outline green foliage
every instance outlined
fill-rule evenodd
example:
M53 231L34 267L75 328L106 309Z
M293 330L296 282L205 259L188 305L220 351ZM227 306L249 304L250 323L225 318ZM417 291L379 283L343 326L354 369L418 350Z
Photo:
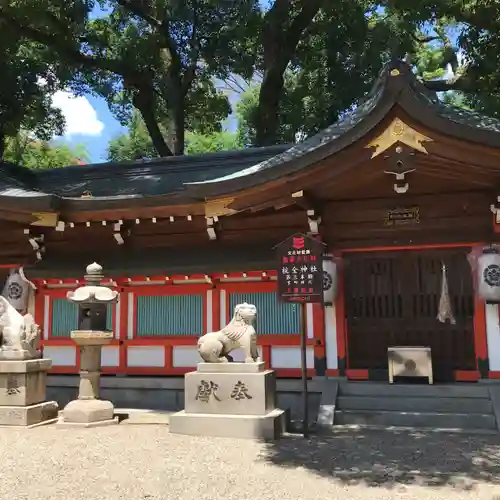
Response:
M491 116L500 117L500 3L496 1L480 0L450 0L439 2L428 0L417 2L413 0L386 0L383 4L403 12L415 22L430 25L430 32L438 36L438 42L443 48L441 52L443 64L451 64L456 74L452 81L430 87L437 90L453 90L463 93L459 101L475 110ZM456 47L450 42L456 40Z
M443 102L463 108L472 108L493 116L500 108L500 85L495 86L496 76L491 77L487 92L481 92L481 85L476 89L478 81L468 77L469 66L458 64L457 47L450 41L458 39L461 50L473 48L465 44L464 33L471 34L471 29L459 24L460 17L449 10L428 10L425 15L419 12L419 2L382 2L386 6L381 9L381 2L353 1L348 0L323 5L298 44L293 57L284 74L284 85L278 108L278 125L275 142L288 143L309 136L328 126L359 102L370 89L382 66L393 57L405 58L413 64L415 73L432 90L440 91ZM237 105L238 131L241 141L246 144L256 144L259 123L260 83L256 83L241 96ZM489 54L487 60L498 59L496 66L487 68L490 75L495 75L500 65L500 48L495 54ZM477 4L477 8L487 10L485 6ZM491 34L482 33L491 41ZM500 33L500 17L497 25Z
M128 133L124 133L110 140L108 147L108 153L107 157L109 161L114 161L118 162L139 160L145 158L157 157L157 153L153 145L151 138L143 121L142 121L138 112L134 112L128 127Z
M237 134L225 131L220 132L213 132L207 135L198 134L196 133L188 132L186 136L186 154L196 154L221 151L241 149L242 146L238 138Z
M145 158L153 158L158 156L146 127L139 114L134 112L131 120L128 125L128 131L111 140L108 145L108 160L117 162L139 160ZM223 131L215 131L205 134L187 132L185 154L195 154L228 150L237 149L241 147L237 134ZM165 126L161 128L165 131Z
M3 151L6 136L15 136L22 128L31 130L37 137L47 140L55 133L61 134L64 129L64 119L59 109L53 108L51 104L51 99L53 95L62 85L67 74L58 65L50 53L23 37L5 21L0 18L0 28L2 35L0 39L0 71L2 82L0 86L0 158Z
M398 37L405 51L413 48L413 41L397 19L378 12L376 3L348 0L325 4L318 13L297 46L293 59L284 73L284 86L278 109L279 119L275 142L289 143L316 133L334 122L347 110L357 103L370 89L384 63L390 59L393 49L387 41ZM255 144L259 122L259 87L257 83L244 93L237 106L238 132L243 143Z
M25 132L22 132L14 137L9 137L6 142L5 154L4 156L5 160L33 169L51 169L76 164L88 162L88 153L83 145L79 145L72 147L61 141L56 141L52 142L37 140Z
M254 83L249 89L242 93L239 100L236 105L237 129L237 135L239 142L245 145L250 145L255 143L256 137L256 117L258 109L260 85Z
M72 88L77 92L91 92L105 98L117 118L124 124L130 121L133 107L139 109L158 152L162 154L182 153L185 128L195 131L220 131L220 124L230 114L230 107L226 96L215 88L212 77L224 78L232 72L251 75L254 56L248 51L247 26L253 25L260 17L259 0L187 0L182 2L171 0L101 0L17 0L0 7L0 18L8 21L21 33L40 44L44 49L51 50L72 70ZM98 18L91 17L92 10L98 3L107 13ZM167 124L166 135L158 129L159 123Z

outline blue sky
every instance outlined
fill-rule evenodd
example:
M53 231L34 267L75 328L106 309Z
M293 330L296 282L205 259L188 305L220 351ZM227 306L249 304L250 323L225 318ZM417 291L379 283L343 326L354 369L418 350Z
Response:
M90 162L100 162L106 160L106 151L109 140L126 130L112 115L109 110L107 104L103 99L88 95L76 98L69 93L62 99L66 104L59 105L66 117L66 133L62 139L71 145L83 144L87 150ZM74 105L76 101L79 105Z

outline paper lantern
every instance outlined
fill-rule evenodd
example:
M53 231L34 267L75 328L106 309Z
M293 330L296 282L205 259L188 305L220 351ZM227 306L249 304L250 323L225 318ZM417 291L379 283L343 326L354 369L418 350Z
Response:
M327 305L332 304L335 300L337 295L338 287L338 278L337 265L331 256L325 256L323 263L323 283L324 303Z
M480 298L491 304L496 304L500 303L500 254L495 250L487 249L477 258L477 292Z
M29 297L30 283L19 270L12 269L4 286L2 294L16 310L21 311L27 310Z

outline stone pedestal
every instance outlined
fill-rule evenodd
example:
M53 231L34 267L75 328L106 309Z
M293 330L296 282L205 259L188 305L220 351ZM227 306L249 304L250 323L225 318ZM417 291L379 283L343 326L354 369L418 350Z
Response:
M58 412L58 404L54 401L45 402L46 394L46 374L52 363L50 359L2 360L0 362L0 426L18 426L29 427L52 422L57 420Z
M199 363L196 371L185 375L185 410L170 416L170 432L180 434L262 439L270 440L279 438L286 428L285 412L276 408L276 382L274 370L264 370L264 363Z
M92 427L117 424L119 419L114 416L114 405L109 401L99 399L100 385L101 351L103 345L109 344L114 337L113 331L73 331L70 336L80 347L80 378L78 399L67 404L64 409L57 425L64 427Z

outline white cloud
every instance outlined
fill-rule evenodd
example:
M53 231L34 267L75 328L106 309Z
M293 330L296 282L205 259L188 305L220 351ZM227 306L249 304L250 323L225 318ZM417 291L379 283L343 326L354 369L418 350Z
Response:
M67 91L59 91L54 94L52 101L54 106L60 108L66 120L66 128L64 136L80 135L97 136L101 134L104 128L104 123L99 120L96 111L85 96L76 96Z

